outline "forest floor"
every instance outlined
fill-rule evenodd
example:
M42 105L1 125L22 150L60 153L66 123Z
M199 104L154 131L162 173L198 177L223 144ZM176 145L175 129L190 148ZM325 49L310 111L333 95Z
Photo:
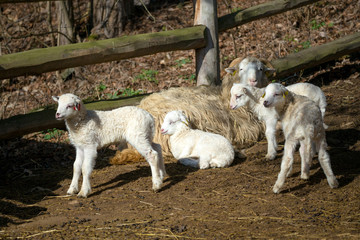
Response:
M280 169L283 141L280 134L279 153L274 161L265 161L266 138L245 150L246 158L236 158L231 167L220 169L197 170L178 164L174 158L165 158L168 175L161 190L155 194L151 189L151 174L149 166L144 162L122 165L110 165L108 159L115 154L116 146L100 150L92 177L93 193L86 199L66 195L72 176L72 166L75 156L74 148L69 144L67 132L60 130L33 133L20 138L0 142L0 239L7 239L241 239L245 238L280 239L360 239L360 58L357 53L300 73L288 79L280 79L287 84L295 82L309 82L321 87L326 96L328 104L325 118L328 147L333 170L340 183L339 189L331 189L316 158L313 162L309 181L300 180L300 159L297 151L292 175L286 181L283 191L279 194L272 193L271 188ZM135 94L140 91L150 93L171 87L190 86L196 85L194 74L193 51L164 53L138 58L77 68L75 76L65 81L59 81L55 73L48 73L37 76L21 77L1 82L0 90L1 99L0 118L7 118L51 103L51 96L71 91L84 98L90 96L97 99L113 98L123 94ZM251 55L272 60L301 49L325 43L360 30L360 1L322 1L316 4L276 16L254 22L220 34L221 61L223 70L235 57ZM124 30L127 35L191 26L193 17L191 2L180 4L168 3L151 10L156 22L145 16L134 18ZM13 36L29 27L46 28L40 24L46 17L43 12L44 4L24 4L26 11L14 13L11 5L3 5L0 19L2 26L11 20L18 24L5 29ZM30 43L32 38L8 41L8 34L1 39L2 54L38 47L39 41L48 43L49 39L40 37ZM233 8L246 8L264 1L237 1L231 3ZM219 2L219 15L224 15L229 11L223 2ZM25 17L37 19L25 22ZM147 75L155 77L146 79L140 77ZM33 10L33 15L25 13Z

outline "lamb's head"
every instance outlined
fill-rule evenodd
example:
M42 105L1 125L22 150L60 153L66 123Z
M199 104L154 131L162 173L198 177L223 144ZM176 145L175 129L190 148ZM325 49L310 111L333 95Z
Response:
M261 88L261 87L265 87L267 85L268 81L267 75L269 75L276 71L272 68L268 68L263 62L256 58L252 57L246 57L246 58L242 60L239 64L232 67L226 68L225 71L232 74L236 74L239 76L241 84L242 83L247 84L251 86Z
M280 107L284 105L289 94L290 93L282 84L278 83L271 83L265 88L265 92L263 96L262 97L264 98L263 105L266 107Z
M242 83L235 83L231 89L230 108L234 110L240 107L248 105L248 103L250 100L249 94L251 94L249 89L247 85Z
M175 133L178 129L183 128L188 128L188 121L184 113L184 112L177 110L176 111L172 111L166 114L163 123L161 127L161 132L162 134L171 135Z
M57 120L65 120L77 116L80 111L81 109L82 111L83 105L81 99L75 95L68 93L69 94L64 94L60 96L52 96L53 100L57 102L58 102L58 106L57 111L55 116Z

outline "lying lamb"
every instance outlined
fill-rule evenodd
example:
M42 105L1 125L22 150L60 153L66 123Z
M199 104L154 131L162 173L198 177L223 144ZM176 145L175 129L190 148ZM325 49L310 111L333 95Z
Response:
M261 87L265 87L268 83L268 78L266 77L276 71L272 68L268 68L263 62L258 59L254 57L245 57L239 64L225 69L226 72L229 73L236 75L237 73L240 79L240 83L248 84L248 85L261 88Z
M267 109L263 107L261 96L265 93L265 88L258 88L252 87L248 85L239 83L240 84L234 84L231 90L230 107L232 109L236 109L240 107L245 106L257 116L260 120L265 121L266 127L265 133L268 143L268 149L266 159L273 160L276 156L277 143L276 142L276 127L279 117L274 109ZM289 90L292 89L292 92L298 95L305 96L317 103L321 110L323 116L325 113L326 103L326 99L324 94L322 90L318 87L312 84L306 83L298 83L285 87ZM324 123L325 130L327 127Z
M286 177L291 173L293 162L293 156L296 146L300 141L301 175L301 179L308 179L310 167L314 152L312 148L314 143L318 152L318 159L323 170L327 178L328 183L331 188L338 188L338 182L331 169L330 158L326 150L327 145L321 112L318 106L312 101L309 98L294 94L279 83L271 83L266 87L264 99L263 103L264 107L271 109L275 109L279 115L285 138L285 143L283 156L281 165L281 169L276 182L273 188L273 193L279 193L282 186L284 185Z
M152 142L155 131L155 126L153 117L146 111L136 107L124 107L108 111L87 111L83 103L80 98L72 94L65 94L58 97L52 97L58 104L56 115L56 120L65 120L66 126L68 130L71 143L76 147L76 159L74 163L74 171L72 181L67 193L72 196L78 192L78 183L81 172L83 175L83 180L80 192L78 194L79 197L86 197L91 193L90 176L95 164L95 160L97 155L97 149L110 144L119 143L126 141L136 148L139 153L144 156L151 168L152 175L153 189L156 190L160 189L163 179L166 174L160 145Z
M166 115L161 128L161 133L163 134L170 135L170 148L173 155L181 163L196 168L205 169L211 167L213 168L218 167L227 167L234 161L234 149L228 140L224 137L220 135L202 131L190 129L187 118L182 111L171 111ZM190 158L198 158L198 161Z

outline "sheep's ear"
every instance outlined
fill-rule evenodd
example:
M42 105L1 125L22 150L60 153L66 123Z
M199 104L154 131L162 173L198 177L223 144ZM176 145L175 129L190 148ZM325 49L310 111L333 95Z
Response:
M59 101L59 97L57 96L52 96L52 99L57 102Z
M225 71L228 73L232 74L236 74L236 68L234 67L228 67L230 68L226 68Z
M274 73L276 72L276 70L272 68L269 68L265 67L264 71L266 76L269 77Z
M245 88L241 89L243 90L244 94L248 94L248 90Z

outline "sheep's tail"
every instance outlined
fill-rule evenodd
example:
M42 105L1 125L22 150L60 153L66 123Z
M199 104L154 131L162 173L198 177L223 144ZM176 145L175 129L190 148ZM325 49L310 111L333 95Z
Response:
M125 149L120 152L121 151L117 151L115 155L111 159L110 157L109 163L115 165L122 165L139 162L144 161L145 161L144 157L138 153L135 149Z
M199 168L199 161L197 160L192 159L188 158L181 158L183 159L179 159L179 162L184 165L187 166L195 168Z

